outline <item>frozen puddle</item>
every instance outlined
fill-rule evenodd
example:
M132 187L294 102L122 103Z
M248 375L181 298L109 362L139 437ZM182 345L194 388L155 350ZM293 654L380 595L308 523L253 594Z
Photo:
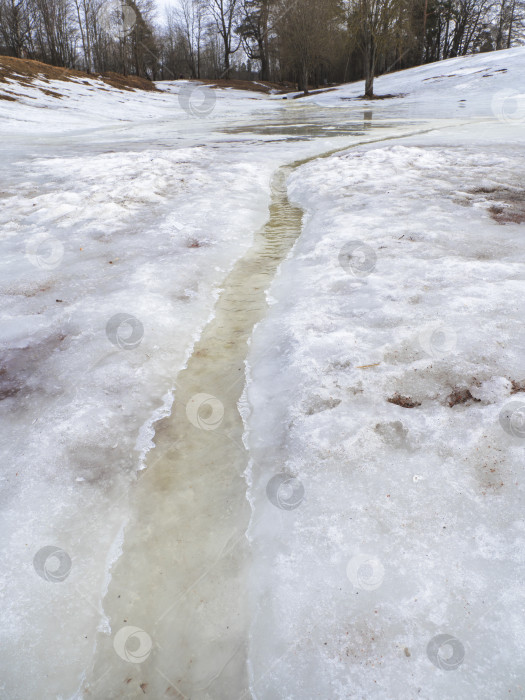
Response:
M104 608L112 633L99 635L94 668L85 686L85 697L134 698L143 693L152 697L223 698L249 697L246 667L248 621L245 578L248 558L247 531L250 515L243 475L248 457L242 442L243 424L237 406L244 387L244 364L253 327L266 313L265 292L275 273L301 231L302 211L290 205L286 192L286 180L293 166L280 168L273 177L270 218L248 253L238 262L226 280L216 307L216 317L208 324L187 365L176 380L176 401L171 416L156 424L155 446L130 496L132 519L125 532L122 554L113 569Z

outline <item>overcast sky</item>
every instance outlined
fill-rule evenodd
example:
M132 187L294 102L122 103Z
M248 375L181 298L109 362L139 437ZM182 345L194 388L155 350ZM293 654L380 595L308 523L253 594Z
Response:
M155 0L157 8L157 15L159 20L164 20L165 14L165 8L168 7L177 5L177 0Z

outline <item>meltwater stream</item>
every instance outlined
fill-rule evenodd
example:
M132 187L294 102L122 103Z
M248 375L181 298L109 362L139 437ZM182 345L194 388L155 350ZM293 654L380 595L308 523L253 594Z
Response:
M99 634L94 667L84 687L84 697L105 698L169 697L213 700L249 697L246 667L248 617L245 600L248 545L245 535L251 517L243 475L248 457L242 442L243 422L236 406L244 387L244 364L253 327L267 311L265 293L278 267L301 232L302 211L288 203L286 181L292 166L283 167L275 173L271 187L270 218L246 255L238 261L227 278L212 321L206 327L186 367L176 378L176 400L170 416L156 424L155 448L150 452L145 471L141 472L130 496L132 517L125 531L121 556L113 568L103 608L111 626L111 636Z
M301 233L303 212L288 201L286 183L291 171L315 158L323 158L341 150L341 146L279 168L272 178L269 220L256 236L252 247L235 265L225 281L212 320L203 331L184 370L175 379L175 400L171 415L155 424L155 445L129 496L131 517L124 532L121 555L113 566L103 606L108 625L98 635L93 664L80 689L80 697L108 700L145 697L202 700L250 700L247 664L250 617L248 608L247 585L250 552L246 537L251 515L244 476L249 457L242 443L244 427L237 405L243 393L248 342L255 325L264 317L267 307L265 294L278 268ZM373 141L397 138L392 134Z
M269 220L257 235L250 250L237 262L226 279L215 309L215 316L202 333L185 368L175 379L175 400L171 415L155 424L155 444L130 493L129 511L131 516L124 533L120 556L112 568L103 606L107 624L97 637L93 663L76 697L109 700L144 697L201 700L251 700L247 665L250 616L248 608L248 574L251 556L246 536L251 516L244 475L249 459L242 441L244 426L237 405L243 392L248 342L254 327L267 313L266 293L278 268L301 233L303 212L288 201L286 183L292 170L314 159L328 157L346 147L332 142L332 149L279 168L272 178ZM365 141L371 143L408 135L391 133ZM422 133L433 128L427 125L413 133Z

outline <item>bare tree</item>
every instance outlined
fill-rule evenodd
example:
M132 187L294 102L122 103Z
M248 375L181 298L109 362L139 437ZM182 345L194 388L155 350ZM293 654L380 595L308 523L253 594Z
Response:
M362 53L365 76L365 96L370 98L374 96L373 88L378 59L383 56L402 39L408 45L412 37L409 27L409 8L407 0L355 0L350 9L349 24L350 30L354 35Z
M514 39L523 36L523 32L525 13L525 2L518 0L500 0L498 8L497 20L494 43L497 50L511 47Z
M223 77L229 78L231 65L230 57L237 52L241 44L241 38L237 39L234 32L239 16L240 0L209 0L209 10L213 20L216 29L222 41L223 47L223 64L224 66Z
M306 93L310 84L365 78L365 95L373 97L374 77L377 73L473 52L507 48L523 40L525 32L525 0L179 0L179 9L168 13L166 26L157 31L153 23L156 0L0 0L0 51L21 58L31 58L66 67L85 67L88 72L116 71L125 74L132 73L154 79L160 70L163 78L187 72L193 77L235 76L251 79L251 61L259 62L262 78L297 82ZM122 20L122 31L115 31L110 19ZM232 59L242 45L244 50L236 65Z
M85 66L88 73L92 72L92 56L91 41L93 18L95 9L93 0L74 0L83 49Z
M0 0L0 36L6 48L16 57L21 58L26 50L31 32L31 27L30 12L27 0Z
M187 56L187 60L192 78L201 78L201 55L205 21L205 6L202 0L181 0L179 10L175 13L176 23L171 20L171 24L173 28L176 24L184 37Z
M71 66L75 64L75 60L77 37L77 30L74 18L73 7L70 0L32 0L32 9L34 16L35 42L38 48L38 52L43 60L57 66Z
M342 26L342 15L339 0L326 0L322 4L315 0L296 0L292 5L283 2L279 7L280 13L276 26L279 34L283 61L293 67L298 78L299 88L307 95L309 80L313 77L316 83L318 73L321 67L330 61L331 40L336 33L337 28Z
M271 30L270 23L270 11L274 0L242 0L242 17L241 22L236 31L242 39L244 51L249 59L259 61L261 66L261 79L266 81L270 80L270 60L269 35Z

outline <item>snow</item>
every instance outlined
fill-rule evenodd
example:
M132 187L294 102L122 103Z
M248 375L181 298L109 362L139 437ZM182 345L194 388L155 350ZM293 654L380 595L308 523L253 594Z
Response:
M2 371L0 375L3 473L2 526L4 559L2 586L4 621L2 636L6 653L2 691L7 697L41 698L42 686L50 696L71 697L91 665L97 629L109 629L102 607L112 563L119 554L123 529L129 517L128 493L151 445L155 421L170 412L176 378L210 317L225 276L250 245L267 216L270 176L278 165L346 144L345 139L331 136L311 142L307 133L288 141L286 136L251 133L254 124L279 123L286 107L263 96L232 91L219 92L209 115L198 114L201 105L211 99L201 86L185 82L162 84L162 93L122 92L94 80L86 83L56 81L0 86L0 90L20 94L19 102L0 101L0 133L3 143L3 167L0 177L2 241ZM36 576L32 557L49 545L64 551L73 563L64 580L50 587L46 574ZM49 648L57 655L57 664L49 668ZM57 560L51 556L47 565L51 579ZM41 92L40 86L62 95L62 99Z
M523 47L451 59L378 77L374 82L374 93L379 96L390 95L395 99L384 100L360 100L361 104L373 107L375 117L385 112L395 111L398 116L413 117L417 119L463 117L470 119L482 117L500 118L504 121L515 121L522 122L525 117L525 89L523 85ZM364 82L358 82L303 98L314 104L333 107L360 98L364 91ZM286 99L292 99L301 93L290 93Z
M361 144L358 148L301 166L290 178L289 194L306 212L304 232L271 288L269 315L254 332L248 364L246 436L252 460L247 479L253 512L251 529L253 613L250 658L254 698L429 697L495 697L520 696L522 532L519 462L523 447L518 424L502 410L522 394L511 394L523 368L522 296L523 262L522 224L494 222L488 208L512 209L523 186L523 48L420 67L378 79L375 91L408 95L394 100L361 101L362 83L296 100L231 90L219 92L184 80L161 84L161 93L122 92L94 80L0 84L0 91L20 96L17 102L0 100L2 268L1 394L3 475L2 524L4 560L2 583L4 671L0 689L9 698L73 697L91 667L96 629L108 629L102 603L129 516L128 493L151 447L155 421L170 411L176 378L208 320L228 271L249 247L268 214L270 175L281 165ZM441 632L458 638L466 655L456 671L444 672L429 661L426 646ZM471 399L449 408L449 395L469 390ZM387 401L397 394L420 405L408 408Z
M518 660L525 637L523 621L523 489L521 482L524 401L514 392L522 379L524 363L523 282L525 278L523 224L495 222L489 207L510 208L523 199L525 114L513 107L513 119L492 113L495 94L519 94L525 54L521 49L423 67L377 80L377 92L410 92L398 109L407 116L455 113L457 95L467 99L469 122L389 144L360 147L303 165L289 178L289 199L305 209L304 231L269 291L270 312L254 331L248 364L246 439L251 459L247 477L253 513L249 535L254 555L251 582L254 612L251 630L251 691L258 700L274 698L470 698L521 697L525 679ZM307 99L326 107L360 92L351 86ZM463 76L480 74L490 66L507 69L487 92L479 77L464 83ZM439 75L454 70L459 77L441 87ZM379 102L377 112L395 109ZM435 75L434 88L422 80Z

